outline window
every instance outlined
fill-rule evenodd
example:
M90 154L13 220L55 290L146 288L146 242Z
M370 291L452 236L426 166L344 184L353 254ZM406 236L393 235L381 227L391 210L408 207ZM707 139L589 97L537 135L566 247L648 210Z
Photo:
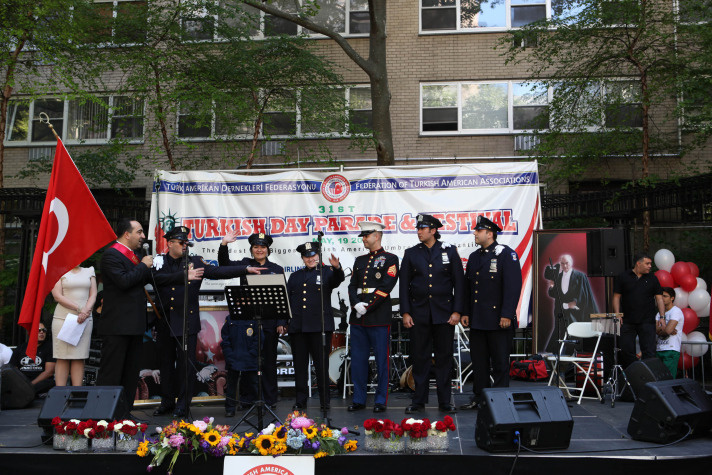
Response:
M200 41L213 40L214 36L215 21L215 17L209 14L207 10L203 7L194 7L187 10L183 15L181 19L181 30L183 40L192 41Z
M438 84L421 84L421 132L428 135L449 134L470 134L507 133L522 130L532 130L548 127L548 91L541 83L523 83L507 81L505 82L477 82Z
M145 39L147 31L147 2L131 0L97 0L87 5L87 9L76 13L82 20L87 22L85 42L97 44L129 44L141 42Z
M552 93L555 100L561 98L562 102L570 108L558 111L559 118L552 117L558 128L574 130L583 129L594 131L602 127L609 128L637 128L642 126L642 107L639 82L632 80L596 80L583 84L577 84L562 82L553 87Z
M263 134L267 136L291 136L296 135L297 112L296 109L296 95L287 95L284 97L277 97L269 101L264 115Z
M67 143L104 143L114 138L119 138L137 141L143 139L144 131L144 101L126 96L98 96L93 100L66 100L55 98L38 99L30 102L12 101L8 106L8 120L5 137L6 145L28 145L36 143L50 143L56 140L48 126L40 122L40 113L46 113L58 135Z
M551 9L551 2L556 0L421 0L421 32L475 31L485 29L504 29L521 27L548 18L547 11Z
M676 1L680 21L689 24L704 24L712 20L712 1L708 0L678 0Z
M640 84L634 81L608 81L604 83L604 90L606 105L604 115L605 115L604 126L609 128L628 127L642 127L642 107L640 95Z
M372 108L371 87L354 87L349 89L349 100L350 122L354 124L356 127L371 130L373 126Z
M198 103L187 101L180 104L178 116L178 136L182 138L207 138L211 136L211 118L201 111Z
M601 23L606 26L617 26L637 24L641 12L640 7L639 0L606 0L599 3Z

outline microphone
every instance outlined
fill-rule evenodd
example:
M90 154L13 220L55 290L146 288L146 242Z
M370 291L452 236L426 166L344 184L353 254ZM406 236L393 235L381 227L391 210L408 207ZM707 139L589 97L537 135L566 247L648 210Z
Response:
M150 248L148 243L144 242L142 245L143 255L144 257L148 255L149 254L149 250Z
M318 231L318 242L320 243L322 242L322 238L324 235L325 234L321 231Z
M188 241L186 243L187 247L192 247L194 246L194 242Z

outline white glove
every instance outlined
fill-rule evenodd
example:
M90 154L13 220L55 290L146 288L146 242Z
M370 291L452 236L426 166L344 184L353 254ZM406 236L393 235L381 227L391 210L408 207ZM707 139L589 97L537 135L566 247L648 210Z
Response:
M365 314L367 310L366 309L367 306L366 303L362 302L355 304L354 308L359 315L360 316Z

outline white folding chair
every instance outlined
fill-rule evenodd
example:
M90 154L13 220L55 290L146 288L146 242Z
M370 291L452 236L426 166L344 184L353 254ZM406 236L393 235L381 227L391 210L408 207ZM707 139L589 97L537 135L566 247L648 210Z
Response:
M557 356L550 356L546 359L552 363L553 369L548 384L550 387L557 377L560 384L560 387L570 398L572 392L580 391L577 404L580 404L583 398L601 400L601 395L600 391L593 380L592 374L596 371L596 367L598 348L600 343L602 332L593 330L591 322L574 322L568 326L559 351L559 367L557 368L556 362ZM595 347L590 357L585 357L577 356L575 349L569 354L565 353L566 347L572 345L571 339L587 339L590 338L596 338ZM561 375L561 363L569 363L574 365L577 371L585 375L585 378L580 388L567 385L565 379ZM596 396L584 396L585 391L589 382L595 391Z

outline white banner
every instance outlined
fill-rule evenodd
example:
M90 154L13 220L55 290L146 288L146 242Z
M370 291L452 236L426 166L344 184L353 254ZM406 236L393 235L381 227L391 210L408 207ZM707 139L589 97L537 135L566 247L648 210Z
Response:
M270 457L268 456L251 456L237 455L235 456L225 456L223 472L224 475L311 475L315 473L315 459L312 455Z
M355 257L366 252L358 235L358 222L365 220L379 221L385 225L383 244L385 249L401 257L405 249L418 243L415 225L418 213L432 214L443 222L442 240L456 246L464 263L476 248L471 230L478 215L484 215L503 228L497 241L513 248L520 256L524 286L518 314L520 327L529 324L532 281L532 254L533 230L540 228L540 201L537 162L493 163L418 169L381 168L348 170L337 173L293 170L263 175L248 175L202 171L178 172L158 171L154 190L149 237L155 240L158 252L165 252L164 234L178 224L192 228L191 239L196 243L191 252L215 263L221 238L228 230L237 229L241 235L238 241L229 245L231 259L236 260L250 256L247 238L255 232L266 232L274 238L270 260L283 266L288 274L304 266L296 246L307 241L316 241L319 231L323 233L324 262L333 253L345 268L351 268ZM348 280L337 290L346 298ZM338 307L334 291L334 306ZM392 295L397 297L397 286Z

